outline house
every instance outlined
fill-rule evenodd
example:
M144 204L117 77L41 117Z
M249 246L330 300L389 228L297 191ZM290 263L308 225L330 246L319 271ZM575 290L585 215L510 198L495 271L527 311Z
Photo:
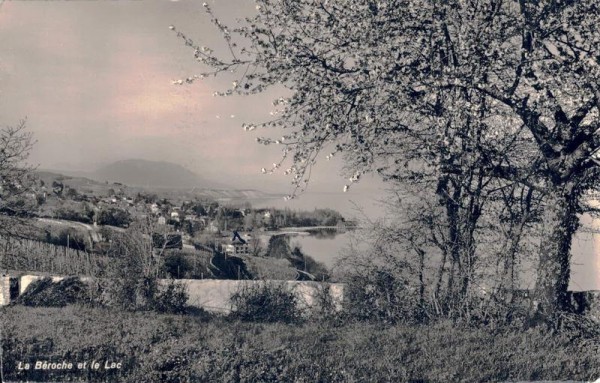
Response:
M165 225L166 223L166 218L162 215L158 217L158 224L161 225Z
M270 225L273 223L273 219L272 215L269 211L265 211L263 215L263 221L266 225Z
M241 237L237 231L234 231L232 239L227 243L222 244L223 249L226 255L235 255L250 254L250 250L249 246L248 241Z

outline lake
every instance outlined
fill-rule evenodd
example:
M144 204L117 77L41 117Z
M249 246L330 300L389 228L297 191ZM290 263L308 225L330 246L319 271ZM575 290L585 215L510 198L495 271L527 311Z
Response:
M307 192L295 199L287 201L282 198L264 199L254 199L249 201L254 208L266 208L271 207L281 209L288 208L294 210L306 210L311 211L318 208L328 208L338 211L347 219L362 219L367 218L373 220L381 218L385 215L385 209L380 202L384 197L385 193L380 189L364 189L347 193L325 192ZM332 236L324 236L302 235L292 236L290 242L292 246L299 245L303 253L324 264L329 268L333 267L338 257L348 246L351 234L349 231Z
M279 208L289 208L295 210L312 210L316 208L330 208L338 211L347 218L362 218L366 217L372 220L384 217L386 209L380 201L384 199L385 193L381 190L362 190L353 193L317 192L311 192L303 194L297 199L286 201L282 198L255 200L250 201L253 207L262 208L270 207ZM600 258L598 254L600 247L600 220L596 220L588 215L582 215L581 220L581 226L572 243L571 277L569 289L574 291L589 290L600 290ZM348 245L351 233L343 233L329 238L320 238L313 236L295 236L291 239L291 243L300 245L304 253L323 263L329 267L333 266L336 260Z

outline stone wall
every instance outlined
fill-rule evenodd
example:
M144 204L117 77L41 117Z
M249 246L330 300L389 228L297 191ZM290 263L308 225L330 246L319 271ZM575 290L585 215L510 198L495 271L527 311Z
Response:
M327 288L329 296L336 310L341 310L343 301L344 289L344 285L337 283L325 283L305 281L249 280L207 280L178 280L178 282L186 286L188 297L188 305L201 308L213 312L227 313L231 311L230 299L233 294L246 288L261 287L266 285L275 286L280 286L293 293L297 296L299 303L301 309L306 308L315 307L319 301L319 295ZM162 280L161 283L168 283L168 280Z
M9 304L12 299L16 298L17 295L20 294L18 289L19 285L19 278L6 275L2 275L0 278L0 306Z
M344 296L344 285L337 283L326 283L306 281L251 280L218 280L206 279L202 280L182 279L175 282L185 286L188 294L188 305L194 307L201 308L211 312L228 313L232 310L230 299L232 295L244 289L265 286L280 286L294 293L298 299L301 309L316 307L320 301L321 294L328 294L330 301L336 310L341 310ZM30 284L46 277L38 275L24 275L19 278L13 277L18 283L18 294L23 294ZM0 305L7 305L10 301L10 277L6 276L0 280ZM58 282L66 277L60 276L51 276L53 282ZM172 280L158 280L161 285L166 286ZM82 281L90 281L92 278L81 278Z
M0 305L7 305L10 301L10 277L8 276L1 276L0 279Z

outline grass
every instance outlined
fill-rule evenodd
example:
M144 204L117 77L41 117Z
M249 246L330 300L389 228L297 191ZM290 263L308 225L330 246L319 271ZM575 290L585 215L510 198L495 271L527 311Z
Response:
M300 324L240 322L223 317L189 316L123 312L100 308L86 308L73 305L62 308L9 306L0 310L3 327L4 378L10 380L144 382L196 382L209 381L232 382L388 382L489 382L531 380L593 380L600 376L600 342L596 339L551 334L539 327L525 331L506 329L493 330L460 326L445 322L427 326L396 325L392 326L360 322L350 322L340 325L311 321ZM124 363L122 368L113 370L41 371L17 371L17 363L37 360L82 362L111 360Z

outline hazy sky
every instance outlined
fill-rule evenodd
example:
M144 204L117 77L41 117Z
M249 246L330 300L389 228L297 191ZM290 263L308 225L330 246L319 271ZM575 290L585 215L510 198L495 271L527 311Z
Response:
M172 24L202 45L217 47L223 44L204 12L201 1L80 1L54 2L4 2L0 9L0 124L10 125L27 116L29 127L38 141L31 155L32 162L48 169L91 170L100 165L121 159L136 158L171 161L183 165L199 174L216 173L241 176L255 186L274 184L285 190L290 180L282 175L262 176L259 171L279 159L279 149L255 144L255 134L242 131L241 123L267 119L277 93L272 92L256 97L212 97L213 91L230 88L231 79L212 79L189 86L174 86L172 81L201 72L202 68L194 61L193 54L169 28ZM340 162L328 163L323 160L315 173L312 190L340 191L345 181L339 174ZM253 0L212 0L214 10L223 20L231 22L255 10Z

